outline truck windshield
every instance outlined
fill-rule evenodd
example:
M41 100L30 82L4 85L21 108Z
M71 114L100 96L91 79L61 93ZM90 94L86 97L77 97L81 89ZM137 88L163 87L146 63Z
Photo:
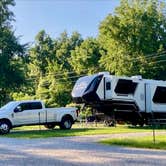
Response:
M82 96L84 92L88 86L96 76L97 75L93 75L91 76L87 76L79 78L74 87L72 93L72 97L78 97Z
M0 111L3 110L5 110L11 107L17 103L15 102L10 102L8 103L2 107L1 106Z

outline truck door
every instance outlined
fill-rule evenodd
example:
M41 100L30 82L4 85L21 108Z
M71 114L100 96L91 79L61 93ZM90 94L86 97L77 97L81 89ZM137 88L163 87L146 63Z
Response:
M14 112L12 117L13 119L14 125L28 124L31 118L31 115L29 113L30 107L29 103L22 103L20 104L14 108L13 112Z
M105 84L104 89L104 98L105 100L110 99L111 99L111 95L112 97L111 92L111 78L109 77L105 77L104 80L104 86Z
M15 109L18 108L21 110L17 112L14 111L13 116L13 120L15 125L33 124L42 123L44 119L45 115L43 114L44 110L43 111L42 106L40 102L29 102L25 103L22 103L18 105Z

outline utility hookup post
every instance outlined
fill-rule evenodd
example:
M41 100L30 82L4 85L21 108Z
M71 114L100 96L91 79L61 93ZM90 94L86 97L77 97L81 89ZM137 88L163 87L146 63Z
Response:
M40 112L38 112L39 120L39 132L41 130L40 119Z
M155 130L155 124L154 113L152 111L152 122L153 134L153 143L155 144L156 143Z

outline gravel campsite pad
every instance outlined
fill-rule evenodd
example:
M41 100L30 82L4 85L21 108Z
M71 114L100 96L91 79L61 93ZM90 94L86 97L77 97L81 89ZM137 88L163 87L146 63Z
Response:
M115 165L122 166L134 166L132 165L143 166L147 165L150 166L166 166L166 151L162 150L139 149L133 148L128 148L116 146L109 146L96 143L100 140L110 138L121 137L121 136L125 137L129 137L146 136L150 133L130 133L128 134L123 134L101 135L87 136L65 137L54 138L40 139L28 139L6 138L0 138L0 152L1 160L0 165L4 166L9 165L38 165L43 166L47 165L68 166L85 166L83 165L90 166L108 166L112 165L117 166Z

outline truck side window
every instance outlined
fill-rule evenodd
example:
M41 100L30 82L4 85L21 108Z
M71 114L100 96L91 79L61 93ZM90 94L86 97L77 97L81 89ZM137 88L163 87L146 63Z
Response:
M30 102L31 108L32 109L42 109L42 105L41 102L32 102L31 104Z
M106 82L106 90L111 90L111 83L110 82Z
M22 103L18 106L20 106L22 111L27 110L33 110L38 109L42 109L42 105L41 102L30 102L28 103Z
M28 103L22 103L18 106L20 106L22 111L26 110L30 110L31 108L30 109L30 104Z
M155 91L153 98L153 102L156 103L165 103L166 105L166 87L164 87L158 86Z
M119 94L134 94L135 91L137 86L137 83L133 82L131 81L133 80L119 79L115 89L115 92Z

